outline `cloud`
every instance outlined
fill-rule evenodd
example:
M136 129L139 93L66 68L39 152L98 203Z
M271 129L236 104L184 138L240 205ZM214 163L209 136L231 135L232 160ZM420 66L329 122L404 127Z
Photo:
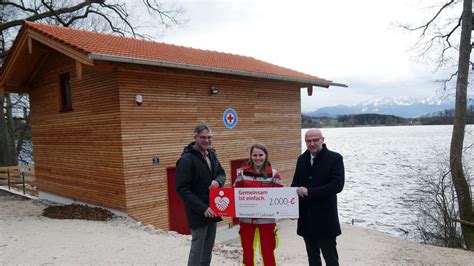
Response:
M410 50L417 39L417 35L410 34L397 26L400 22L424 21L426 14L409 0L391 1L369 0L347 1L297 0L290 1L272 0L248 1L244 0L229 0L223 1L186 1L182 3L189 21L185 26L168 32L164 37L163 41L191 47L226 52L248 56L306 73L349 85L349 88L341 88L317 89L312 97L304 96L306 92L302 93L302 109L306 110L328 105L343 104L354 104L378 96L428 97L438 90L440 86L432 81L447 76L447 73L433 73L433 66L418 59Z

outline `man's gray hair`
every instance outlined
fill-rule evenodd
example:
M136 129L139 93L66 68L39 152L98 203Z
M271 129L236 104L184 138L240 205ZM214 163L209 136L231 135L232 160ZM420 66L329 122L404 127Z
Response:
M212 129L211 131L210 127L203 123L199 124L198 124L194 130L194 136L196 136L200 135L200 133L204 130L206 130L210 132L208 133L212 133Z

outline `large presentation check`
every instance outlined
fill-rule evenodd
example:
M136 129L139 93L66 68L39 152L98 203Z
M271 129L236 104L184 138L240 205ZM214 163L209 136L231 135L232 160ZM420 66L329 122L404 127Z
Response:
M228 216L246 218L299 218L299 203L296 188L287 187L285 188L213 188L210 192L210 208L219 216Z

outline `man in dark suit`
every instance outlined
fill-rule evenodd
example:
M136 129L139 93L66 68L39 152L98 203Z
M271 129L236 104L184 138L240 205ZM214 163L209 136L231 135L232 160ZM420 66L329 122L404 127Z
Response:
M324 137L319 129L314 128L308 130L305 135L305 141L307 149L298 159L291 187L298 187L297 192L299 196L299 216L297 230L297 234L303 237L305 242L308 256L309 265L322 265L320 255L320 251L322 252L326 265L339 265L336 244L336 239L341 233L337 207L337 193L342 191L344 184L344 166L342 156L338 153L328 150L324 141Z

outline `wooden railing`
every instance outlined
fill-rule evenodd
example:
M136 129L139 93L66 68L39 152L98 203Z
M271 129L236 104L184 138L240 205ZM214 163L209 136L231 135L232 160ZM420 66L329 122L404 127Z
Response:
M0 167L0 186L7 186L9 190L16 189L14 190L19 190L23 192L23 194L29 194L35 196L39 195L36 189L36 184L34 166L32 165L23 165L25 166L20 166Z

